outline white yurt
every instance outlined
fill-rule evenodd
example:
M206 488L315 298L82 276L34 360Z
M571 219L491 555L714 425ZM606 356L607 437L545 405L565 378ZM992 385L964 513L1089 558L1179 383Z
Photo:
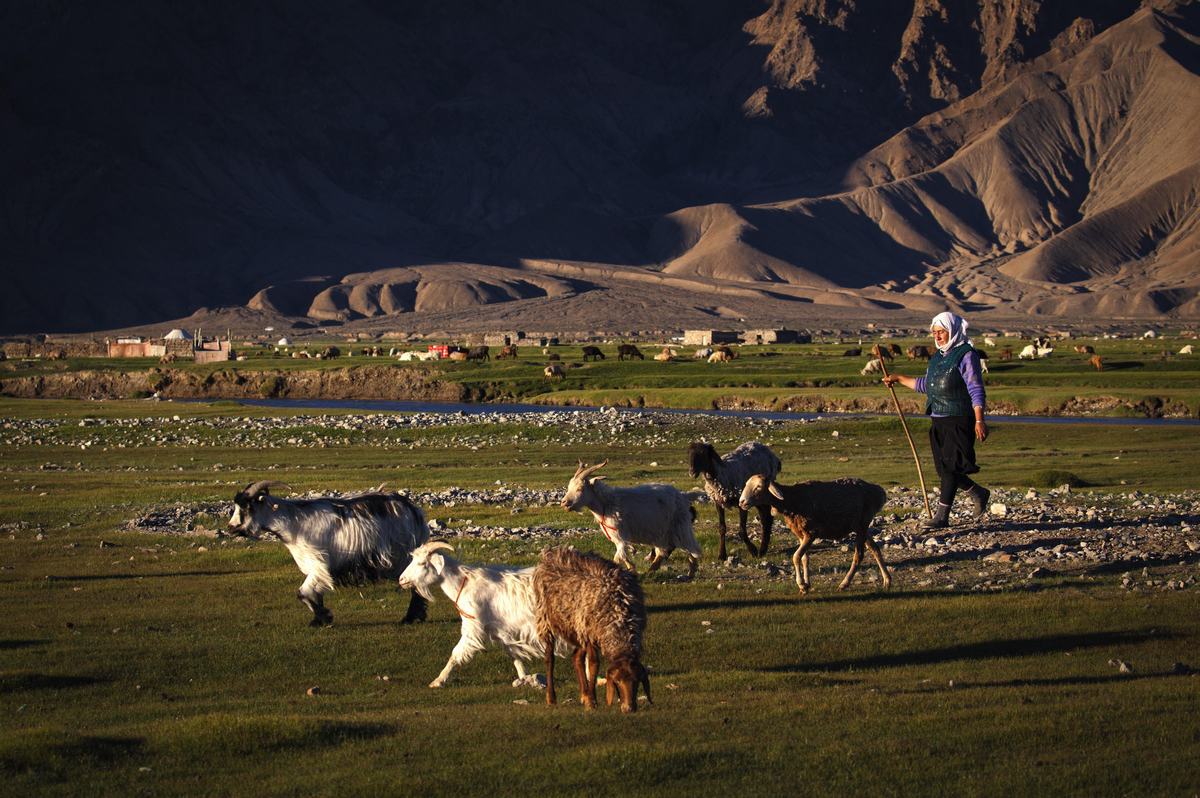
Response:
M292 345L290 340L286 336L279 339L276 345L280 347L288 347Z
M171 330L164 336L164 340L191 340L192 336L184 330L177 328Z

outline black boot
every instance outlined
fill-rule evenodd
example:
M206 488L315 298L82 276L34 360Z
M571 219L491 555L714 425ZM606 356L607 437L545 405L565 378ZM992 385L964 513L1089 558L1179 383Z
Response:
M935 515L922 523L922 528L928 530L949 528L949 523L950 505L939 502Z
M987 512L990 495L990 490L976 484L967 494L971 502L971 506L974 520L980 518Z

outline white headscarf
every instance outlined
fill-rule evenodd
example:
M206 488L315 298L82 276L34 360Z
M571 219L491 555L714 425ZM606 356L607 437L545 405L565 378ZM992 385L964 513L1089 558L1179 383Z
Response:
M949 337L945 345L938 347L939 352L944 354L960 344L971 343L965 334L969 324L966 320L950 311L940 313L934 317L930 325L931 332L936 326L944 329L949 333Z

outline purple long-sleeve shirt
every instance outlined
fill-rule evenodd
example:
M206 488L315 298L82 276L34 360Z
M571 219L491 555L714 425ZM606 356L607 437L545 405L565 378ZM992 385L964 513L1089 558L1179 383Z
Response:
M980 361L978 353L972 350L962 357L958 365L958 369L966 385L973 406L986 410L986 396L982 378ZM917 377L914 389L921 393L926 393L926 377Z

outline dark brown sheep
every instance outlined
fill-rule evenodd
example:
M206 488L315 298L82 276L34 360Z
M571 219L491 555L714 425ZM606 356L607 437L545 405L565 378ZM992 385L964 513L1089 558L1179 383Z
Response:
M801 543L792 556L797 586L803 595L809 588L808 549L816 538L838 542L854 534L855 547L850 568L838 589L843 590L850 585L862 558L864 547L871 552L881 573L884 589L890 588L891 577L870 531L870 524L886 502L886 493L882 487L859 479L847 478L825 482L813 480L783 487L760 474L747 480L738 504L746 510L754 506L768 506L782 517Z
M600 656L609 662L606 677L607 704L612 705L615 694L619 693L622 712L636 712L638 687L643 685L648 701L651 695L648 674L640 660L646 617L644 596L635 574L600 556L564 547L543 550L533 578L536 622L539 636L550 654L546 661L546 704L556 704L553 670L555 642L560 639L576 647L573 659L583 706L588 709L596 708L595 681Z

